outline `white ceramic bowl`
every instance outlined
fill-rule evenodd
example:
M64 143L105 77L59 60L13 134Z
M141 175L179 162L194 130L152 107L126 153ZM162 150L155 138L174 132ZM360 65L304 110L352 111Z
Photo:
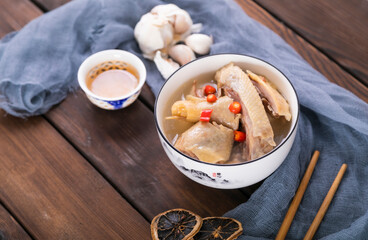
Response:
M273 173L281 164L288 154L294 141L298 123L299 115L299 102L295 91L289 80L277 69L263 60L248 56L235 54L220 54L201 58L193 61L178 69L166 82L160 91L155 104L155 119L159 137L165 151L172 163L185 175L191 179L199 183L210 187L224 189L232 189L245 187L256 183L264 179ZM239 164L213 164L200 161L185 155L173 147L169 140L165 136L163 130L165 106L169 100L172 94L186 82L203 73L214 72L230 62L233 62L244 70L248 69L252 71L263 75L276 85L281 94L286 98L289 103L292 117L291 127L287 135L272 151L257 159Z
M97 106L104 109L111 110L115 110L127 107L135 101L139 95L144 84L146 79L146 69L142 61L138 57L131 53L126 51L122 50L111 49L98 52L86 58L79 68L78 73L78 81L80 86L87 96L90 101ZM117 60L125 62L130 64L135 67L138 72L139 76L139 82L136 88L128 94L124 95L114 98L105 98L97 95L92 92L87 88L86 83L86 77L88 73L92 68L101 63L108 61L117 61Z

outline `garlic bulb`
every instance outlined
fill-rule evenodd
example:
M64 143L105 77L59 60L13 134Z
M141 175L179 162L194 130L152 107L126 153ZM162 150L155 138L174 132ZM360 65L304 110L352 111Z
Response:
M184 10L173 4L167 4L165 5L159 5L155 7L148 13L142 16L140 20L135 27L134 31L134 35L143 53L143 56L149 59L153 59L157 50L164 51L164 52L172 45L188 36L192 31L193 22L189 14Z
M173 30L173 26L164 18L158 15L154 15L149 13L144 15L137 24L134 30L134 35L138 43L141 50L146 58L153 59L154 54L156 50L162 49L168 46L172 42L174 35Z
M183 44L179 44L174 46L169 49L169 56L172 58L181 65L183 65L195 59L196 58L194 53L191 48Z
M194 52L201 55L208 54L210 50L210 46L212 45L213 41L212 37L209 36L204 34L192 34L185 39L185 44L191 48Z
M179 64L178 64L171 59L165 58L163 58L160 51L157 51L153 60L154 60L155 64L162 76L166 79L168 79L171 75L174 72L180 67Z

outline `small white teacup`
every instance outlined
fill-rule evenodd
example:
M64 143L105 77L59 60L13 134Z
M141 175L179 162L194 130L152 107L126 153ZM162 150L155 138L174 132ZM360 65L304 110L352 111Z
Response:
M146 78L146 69L142 61L138 57L131 53L126 51L122 50L111 49L98 52L86 58L79 68L78 73L78 81L80 86L85 93L88 98L92 103L101 108L109 110L115 110L124 108L128 106L134 102L138 97L145 82ZM109 61L121 61L129 64L133 66L137 71L139 76L138 81L138 85L131 91L127 94L118 97L110 98L99 96L94 93L88 88L86 83L88 74L91 69L100 64Z

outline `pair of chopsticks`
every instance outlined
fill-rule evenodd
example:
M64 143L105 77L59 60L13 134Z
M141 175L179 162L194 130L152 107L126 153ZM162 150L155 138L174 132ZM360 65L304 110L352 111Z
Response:
M276 240L281 240L285 239L285 237L290 227L292 221L295 215L313 172L319 156L319 151L315 151L305 173L296 193L276 237ZM347 164L343 164L340 169L327 194L316 215L305 236L303 240L311 240L316 232L327 210L338 187L347 168Z

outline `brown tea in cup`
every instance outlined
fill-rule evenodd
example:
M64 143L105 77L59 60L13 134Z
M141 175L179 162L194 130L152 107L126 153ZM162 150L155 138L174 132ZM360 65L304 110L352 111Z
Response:
M138 72L132 65L122 61L107 61L97 65L90 70L87 75L86 80L86 84L87 88L97 95L101 97L108 98L115 98L123 96L128 94L134 90L138 86L139 80L139 76Z

